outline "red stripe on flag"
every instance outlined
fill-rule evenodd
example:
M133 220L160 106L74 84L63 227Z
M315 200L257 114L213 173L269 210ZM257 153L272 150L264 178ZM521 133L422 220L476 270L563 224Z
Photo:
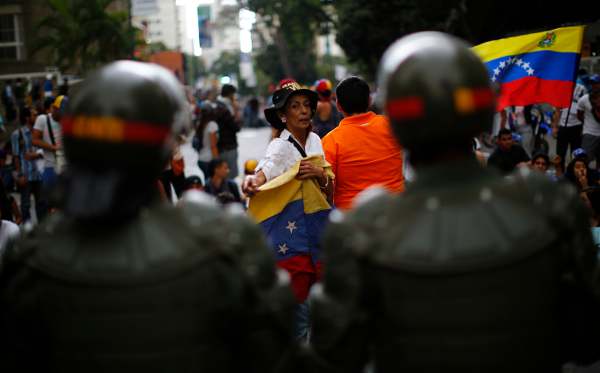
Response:
M538 103L546 103L559 108L565 108L570 106L574 83L571 81L545 80L534 77L527 77L507 83L501 85L497 108L498 112L508 106L523 106Z
M420 118L424 116L424 109L425 109L423 100L419 97L407 97L393 100L389 102L386 107L388 116L393 119L398 120L407 120L416 119Z

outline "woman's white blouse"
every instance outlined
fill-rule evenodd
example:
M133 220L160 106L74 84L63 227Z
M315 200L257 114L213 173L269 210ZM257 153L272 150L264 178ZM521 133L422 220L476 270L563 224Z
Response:
M303 158L299 151L296 148L288 139L292 134L285 128L279 137L272 140L267 148L266 155L258 164L256 171L262 170L268 181L282 174L292 167L295 163ZM307 156L319 155L324 156L321 140L314 132L310 132L306 142L305 149Z

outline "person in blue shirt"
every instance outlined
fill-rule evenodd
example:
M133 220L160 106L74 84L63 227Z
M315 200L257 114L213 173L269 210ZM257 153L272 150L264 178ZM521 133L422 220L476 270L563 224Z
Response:
M20 118L21 126L14 131L11 136L12 151L15 167L17 188L20 193L21 203L21 214L24 222L31 221L31 215L30 211L31 203L31 195L34 196L37 220L39 221L45 216L46 208L41 193L41 175L36 165L35 160L43 156L38 152L32 144L32 132L31 132L36 114L35 111L28 108L22 108Z
M239 192L239 189L236 183L228 177L230 170L228 165L225 159L217 158L210 161L208 165L208 179L205 186L205 192L214 196L222 204L226 204L234 202L237 203L241 203L241 196Z

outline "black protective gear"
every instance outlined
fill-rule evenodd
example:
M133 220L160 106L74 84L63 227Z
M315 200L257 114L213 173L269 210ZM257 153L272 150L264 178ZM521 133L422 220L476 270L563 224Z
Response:
M179 207L150 205L149 193L157 188L158 176L171 152L172 134L178 133L188 118L182 88L170 72L156 65L133 62L116 62L102 69L88 80L71 101L71 110L64 122L65 146L70 163L65 210L52 215L14 246L7 250L0 267L0 358L3 372L264 372L290 371L286 364L294 354L291 328L294 302L287 277L278 275L273 257L259 228L245 217L213 206L184 204Z
M468 48L464 42L452 36L437 32L424 32L408 36L397 41L389 47L382 58L378 79L379 91L377 97L378 105L385 110L391 121L399 143L410 151L424 147L431 151L442 150L459 142L471 141L472 137L491 128L494 112L494 96L486 68L478 56Z
M591 351L590 356L600 357L597 329L576 328L586 333L575 335L572 321L561 309L573 304L570 288L579 289L583 298L592 299L590 288L599 290L597 251L592 241L585 212L574 189L566 184L558 187L541 176L531 175L525 178L503 179L491 170L483 172L474 161L423 170L414 185L401 197L383 196L371 201L340 222L331 225L324 240L324 288L313 297L313 322L312 343L317 354L331 365L331 371L361 372L368 359L374 359L377 372L558 372L562 361L577 359L567 351Z
M0 356L3 372L230 372L266 372L289 371L288 361L294 353L291 327L294 299L285 276L279 276L260 230L243 216L229 214L217 207L185 205L179 208L164 207L145 210L140 217L117 228L104 226L92 227L56 214L49 217L42 225L6 253L0 280Z

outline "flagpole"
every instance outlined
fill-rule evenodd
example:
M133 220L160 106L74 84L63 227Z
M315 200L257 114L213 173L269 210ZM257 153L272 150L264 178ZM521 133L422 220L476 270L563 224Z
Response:
M566 117L565 118L564 126L566 127L568 123L568 120L573 102L573 97L574 93L577 83L577 73L579 69L581 57L581 49L580 47L580 52L578 55L577 59L573 73L573 83L574 81L573 88L571 94L571 98L569 104ZM584 32L582 32L582 39L580 43L582 44L583 42L583 38ZM584 25L584 29L585 31L585 27Z
M576 79L577 79L576 74L579 68L580 56L577 61L576 66L574 81L573 89L572 90L570 102L567 110L567 114L565 118L564 125L566 127L568 123L568 119L573 105L573 97L575 89L577 84Z

